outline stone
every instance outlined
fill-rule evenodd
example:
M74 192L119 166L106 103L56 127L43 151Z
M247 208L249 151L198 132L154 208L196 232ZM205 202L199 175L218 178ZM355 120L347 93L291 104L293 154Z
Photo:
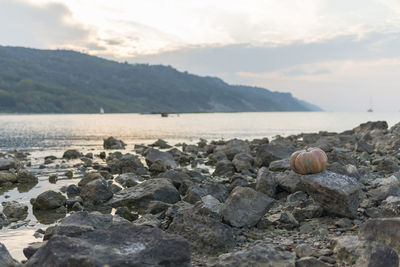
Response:
M153 179L147 180L142 183L132 187L124 189L114 195L110 202L113 207L126 206L133 209L145 209L147 204L152 200L156 200L172 204L178 202L180 199L180 194L170 181L166 179L160 178Z
M24 220L28 215L28 207L26 204L17 202L18 201L12 201L10 202L3 202L3 214L8 217L7 218L11 219Z
M109 156L106 160L107 165L110 169L111 173L119 173L135 172L144 168L144 166L139 157L128 153L123 155L120 153L115 152L117 153L111 153Z
M161 149L167 149L173 147L169 145L165 140L159 139L157 141L150 145L150 146L155 147L159 147Z
M229 226L222 223L218 220L209 216L201 214L193 208L189 207L182 207L177 210L169 227L166 232L180 235L189 241L192 250L198 253L203 254L215 255L216 253L226 252L235 245L234 237L232 229ZM171 213L171 211L166 213Z
M177 167L177 165L173 157L170 153L166 152L163 152L156 149L148 149L150 150L146 153L145 158L147 165L150 166L154 163L160 164L165 167L166 171L168 169L173 169Z
M78 151L73 149L69 150L68 150L64 152L63 157L64 158L69 160L70 159L76 159L81 157L82 155L83 154Z
M360 226L359 235L364 238L370 241L375 241L380 242L389 246L396 250L398 254L400 251L400 216L395 218L376 218L368 220Z
M235 167L232 163L232 162L226 159L227 160L222 160L217 162L215 167L215 171L213 172L213 176L232 176L235 172Z
M236 187L231 193L228 198L225 202L222 210L223 220L227 222L231 225L237 227L242 227L244 226L251 227L255 226L268 210L274 201L274 200L264 194L247 187Z
M69 170L68 170L63 174L68 178L73 178L73 174L74 176L73 171Z
M339 261L347 263L349 265L354 265L367 246L367 243L363 240L361 240L358 236L350 235L351 236L345 235L347 236L342 236L334 238L331 242L333 248L333 252L336 254Z
M308 195L302 191L298 191L294 193L287 196L286 202L289 203L293 203L306 201L308 199Z
M83 204L83 201L81 197L79 196L75 196L66 200L66 204L67 208L72 208L76 202L77 203Z
M27 170L25 169L23 169L19 171L17 175L17 179L18 183L27 184L34 184L38 183L38 178Z
M261 166L269 167L270 163L274 161L289 158L294 151L294 148L290 146L283 145L279 143L274 144L270 143L271 144L267 144L259 146L256 151L255 165L258 167L263 167Z
M69 185L66 190L67 196L70 197L76 196L80 194L81 190L81 188L73 184L71 185Z
M364 250L356 262L355 266L358 267L399 267L399 259L398 255L395 250L388 246L380 244L368 246L368 248Z
M278 184L273 173L270 172L267 167L263 167L261 168L260 168L257 174L256 185L256 190L269 196L270 197L274 197L277 191Z
M287 171L283 173L278 173L274 176L278 184L278 187L283 190L290 193L294 193L298 191L304 191L302 185L300 181L301 175L296 173L292 171Z
M58 178L57 174L51 174L48 178L49 182L53 184L55 184L57 182Z
M119 183L121 186L125 187L125 188L134 186L138 184L139 183L144 181L144 178L143 178L139 176L134 173L124 173L115 178L115 181Z
M380 211L381 211L382 217L400 217L400 197L394 196L389 196L383 201L379 207Z
M131 222L139 218L139 217L138 213L130 211L129 208L125 207L119 207L118 209L117 207L115 214L118 215L123 218Z
M17 182L17 177L15 173L8 171L0 171L0 184L7 183L13 183Z
M194 204L199 201L200 201L203 196L207 195L207 191L206 188L198 186L197 184L190 185L186 192L186 195L181 199L189 203Z
M36 242L30 243L28 247L24 248L23 251L24 254L27 259L31 258L37 251L39 249L47 243L47 241L43 241L45 242Z
M61 193L50 190L49 190L40 194L36 199L33 204L33 209L39 210L43 210L56 209L60 207L65 205L66 201L66 198Z
M222 218L222 211L223 205L219 200L214 197L210 195L209 195L202 197L200 202L196 203L195 207L196 211L200 214L205 215L216 218L216 219L221 220Z
M82 187L86 185L88 183L95 180L99 179L103 179L103 177L100 173L96 172L87 172L89 173L85 173L83 178L79 181L78 186Z
M236 154L242 153L246 153L250 152L249 144L242 140L234 139L229 141L225 143L227 144L217 146L214 150L214 154L215 153L221 152L225 154L229 160L233 160Z
M256 245L252 247L247 248L234 252L223 254L219 256L216 263L210 266L217 267L239 267L243 266L266 267L282 267L295 266L295 261L296 257L294 253L287 252L274 247L267 243L262 243Z
M295 266L298 267L327 267L331 266L331 265L324 262L314 257L304 257L297 260Z
M81 188L80 196L82 197L84 205L85 204L91 204L96 205L104 203L110 199L112 198L113 194L108 185L107 181L102 178L101 179L97 179L88 183Z
M179 236L167 234L158 229L121 223L123 224L114 225L106 229L98 229L94 231L85 233L78 237L54 236L40 249L30 258L26 265L28 267L39 266L43 267L64 266L108 266L112 267L123 266L190 266L190 252L189 243Z
M318 203L323 207L325 211L331 214L341 216L353 218L356 216L358 207L360 186L354 178L348 176L342 175L327 171L316 174L299 176L302 186L309 195Z
M285 158L287 159L278 160L274 161L269 164L269 170L272 171L277 171L281 172L283 171L290 170L290 158Z
M360 124L360 125L352 130L356 133L363 133L374 130L386 130L388 129L388 125L386 121L377 121L373 122L369 121L370 122Z
M232 163L234 166L237 172L241 173L246 172L252 171L253 169L254 160L252 156L246 153L239 153L235 155L232 161Z
M310 245L306 244L301 244L297 246L296 246L295 250L296 254L299 258L311 256L314 252L313 248Z
M119 140L113 137L109 137L106 139L104 139L103 144L104 149L125 149L126 144L121 140Z
M370 154L371 154L375 151L374 150L372 145L368 143L363 141L360 141L356 143L355 147L355 151L358 152L366 152Z
M0 266L5 267L22 267L22 264L18 263L17 261L13 259L6 248L3 243L0 243Z
M135 225L142 226L147 226L155 228L159 228L161 226L161 222L157 217L156 215L150 214L145 214L133 222Z

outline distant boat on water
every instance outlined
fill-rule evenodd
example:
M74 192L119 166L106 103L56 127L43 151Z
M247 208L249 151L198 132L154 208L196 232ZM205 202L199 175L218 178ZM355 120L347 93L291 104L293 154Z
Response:
M104 114L104 110L101 106L100 110L100 114Z
M369 112L371 112L369 113L373 112L372 102L372 98L370 96L370 108L366 111Z

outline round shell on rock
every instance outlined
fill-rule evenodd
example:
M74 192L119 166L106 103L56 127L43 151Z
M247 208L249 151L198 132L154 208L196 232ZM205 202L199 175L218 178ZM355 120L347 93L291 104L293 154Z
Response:
M321 172L326 168L328 161L328 157L322 149L318 148L307 148L309 149L294 152L290 158L290 168L295 172L301 174L313 174Z

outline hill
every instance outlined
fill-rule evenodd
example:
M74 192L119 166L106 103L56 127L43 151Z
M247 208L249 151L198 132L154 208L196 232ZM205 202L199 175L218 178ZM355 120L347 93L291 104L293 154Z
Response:
M126 112L230 112L263 111L306 111L319 110L317 107L295 98L289 93L272 92L262 88L243 86L232 86L215 77L202 77L179 71L169 66L120 63L68 50L41 50L17 47L8 47L0 46L0 112L37 113L97 113L102 106L107 113Z

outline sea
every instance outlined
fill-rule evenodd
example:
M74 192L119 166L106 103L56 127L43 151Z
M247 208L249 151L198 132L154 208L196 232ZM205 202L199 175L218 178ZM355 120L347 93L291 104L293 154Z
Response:
M0 202L14 200L25 203L29 206L29 214L26 223L19 227L3 227L0 231L0 242L4 243L14 258L21 260L25 259L22 250L30 243L42 240L34 237L35 231L40 228L45 229L54 222L49 222L33 214L30 203L30 199L47 190L58 190L63 186L77 183L81 178L84 172L77 172L72 179L61 179L55 184L49 183L48 176L54 173L62 177L65 171L69 169L68 163L61 160L56 165L41 169L45 156L52 155L61 158L64 151L68 149L77 149L84 153L90 152L95 154L103 150L103 139L111 136L123 140L127 145L124 153L132 152L135 144L150 144L162 138L172 145L180 143L195 144L201 139L212 140L227 140L235 138L251 140L257 138L267 137L271 139L278 135L282 136L323 131L336 132L341 132L352 129L362 123L369 121L386 120L390 127L400 121L400 112L387 113L369 112L352 113L342 112L261 112L259 113L207 113L185 114L168 114L168 117L163 117L159 114L45 114L41 115L7 114L0 114L0 152L15 150L29 152L32 166L27 168L39 178L39 183L28 190L15 187L9 190L0 190Z

